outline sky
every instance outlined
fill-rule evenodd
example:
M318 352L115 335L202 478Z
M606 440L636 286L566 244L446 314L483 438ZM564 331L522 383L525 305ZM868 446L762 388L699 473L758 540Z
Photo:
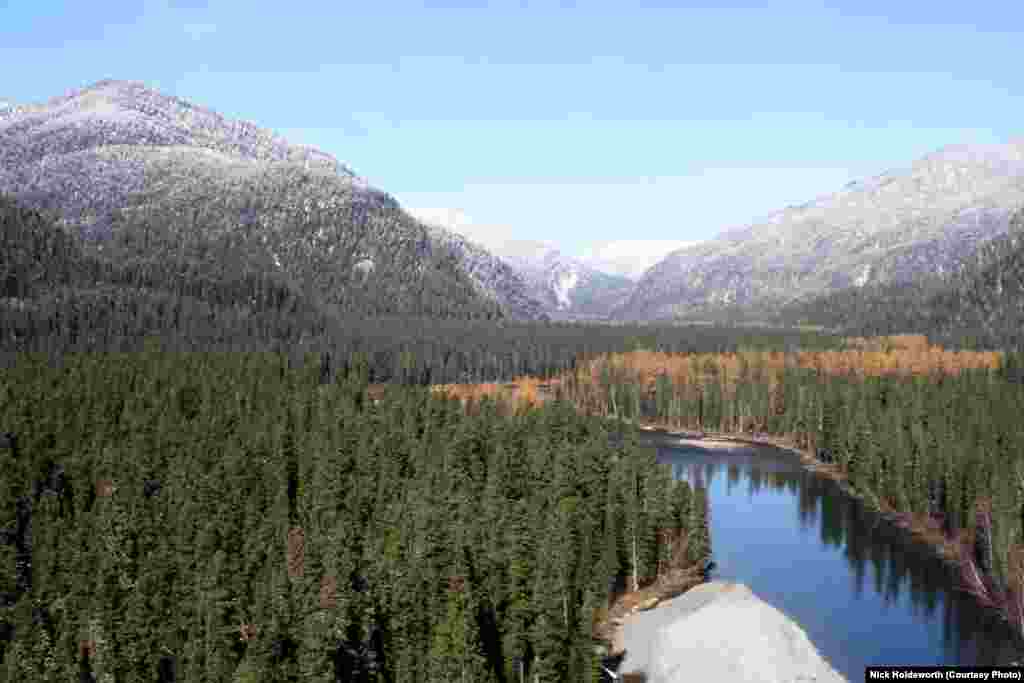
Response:
M0 99L36 103L105 78L136 80L329 152L419 215L457 215L460 230L492 247L510 238L546 241L573 255L635 251L706 239L771 212L837 190L852 180L899 168L947 143L1004 141L1024 134L1024 87L1019 66L1024 54L1024 3L863 0L848 3L778 2L744 5L623 2L277 2L119 1L59 3L46 0L0 0Z

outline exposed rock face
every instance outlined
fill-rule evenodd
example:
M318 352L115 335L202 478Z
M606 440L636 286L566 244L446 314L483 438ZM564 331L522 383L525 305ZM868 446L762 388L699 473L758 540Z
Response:
M624 622L622 636L625 657L619 669L620 673L643 672L648 683L673 683L678 681L695 680L761 683L779 683L811 681L837 683L845 681L819 654L802 629L782 613L760 599L742 584L712 582L697 587L651 610L632 615Z
M526 241L510 242L497 251L498 255L511 264L523 278L527 285L530 295L541 302L546 310L555 317L582 318L598 318L606 316L632 292L634 283L625 277L601 272L575 259L566 256L556 249L542 243Z
M431 237L425 227L406 213L390 195L370 187L334 156L290 142L249 122L228 119L211 110L133 82L105 80L41 104L21 105L0 115L0 192L9 193L27 207L55 210L64 222L95 242L103 242L123 226L145 226L144 244L159 241L164 252L200 243L221 245L249 266L274 271L338 310L370 314L460 314L465 310L493 312L499 309L450 248ZM507 312L531 317L529 310ZM158 222L156 239L149 231ZM143 254L159 259L163 252Z
M1011 213L1024 203L1024 139L1001 145L963 145L946 147L914 163L908 170L884 174L866 181L851 183L841 191L800 206L786 208L753 225L671 253L643 276L632 296L616 310L616 316L625 319L702 316L731 306L757 312L807 296L874 283L911 281L922 274L947 270L986 240L1006 232Z

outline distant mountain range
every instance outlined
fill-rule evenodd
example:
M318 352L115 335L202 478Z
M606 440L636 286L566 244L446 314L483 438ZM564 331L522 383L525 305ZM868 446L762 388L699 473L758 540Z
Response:
M779 211L764 220L671 253L642 277L630 297L613 312L620 319L711 318L718 316L764 318L785 305L833 291L872 284L912 282L926 274L947 272L984 242L1006 233L1012 212L1024 204L1024 139L1000 145L959 145L946 147L917 161L908 169L884 174L863 182L851 183L837 193Z
M529 319L539 314L539 306L525 302L521 281L504 284L480 281L453 248L404 211L392 197L360 180L345 163L313 148L295 145L253 123L228 119L211 110L133 82L106 80L36 105L21 105L0 117L0 190L27 207L53 212L100 250L108 241L132 233L136 258L152 258L186 250L195 258L213 259L211 244L222 254L242 255L240 266L265 268L334 311L359 314L504 315Z
M632 292L634 283L628 278L599 271L579 260L567 256L551 245L532 241L510 241L495 250L498 255L514 267L527 283L527 290L531 296L542 302L547 312L557 318L604 318Z
M997 145L955 145L921 158L905 170L886 173L799 206L790 206L746 227L673 251L634 280L606 269L636 276L652 251L632 240L603 245L576 259L547 244L513 240L486 248L449 226L423 223L401 207L393 197L361 180L348 165L314 148L291 144L271 131L133 82L106 80L39 104L0 105L0 190L23 206L45 212L82 237L87 248L130 263L161 264L186 262L202 272L259 272L327 314L553 319L777 321L784 317L825 319L822 297L834 296L832 306L876 310L899 298L899 287L917 288L914 302L946 290L972 257L994 264L998 259L979 250L1007 235L1012 213L1024 205L1024 139ZM988 281L1014 289L991 272L971 282ZM997 308L982 316L994 330ZM959 291L979 292L980 284L961 285Z
M667 254L692 245L694 241L656 239L652 240L636 239L621 239L598 243L588 246L581 254L578 260L595 270L613 275L618 275L637 282L648 269L664 258Z
M633 282L628 278L603 272L581 259L569 257L550 244L527 240L500 240L487 236L487 248L466 235L479 233L479 227L467 220L463 211L456 209L414 209L410 212L431 227L433 233L462 254L470 272L476 273L479 279L490 282L501 282L507 291L515 289L516 295L505 294L506 299L514 298L520 306L528 306L522 295L541 308L545 315L554 319L603 319L633 289ZM521 293L508 275L512 273L525 288ZM626 255L632 263L638 262L634 255Z

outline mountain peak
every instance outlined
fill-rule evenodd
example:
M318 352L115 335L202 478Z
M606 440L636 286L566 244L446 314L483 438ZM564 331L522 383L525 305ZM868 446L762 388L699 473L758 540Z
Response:
M589 318L607 316L614 306L623 300L633 288L632 281L622 276L612 275L599 271L579 260L562 254L555 246L545 242L529 240L514 240L506 242L496 253L511 264L523 277L532 296L541 301L550 313L563 316Z
M24 158L25 149L0 150L0 159L6 167L39 160L43 156L62 155L122 145L144 145L150 147L183 147L208 149L230 157L252 161L295 163L312 170L331 173L351 179L356 175L346 166L331 155L314 148L292 144L272 131L249 121L230 119L209 108L194 104L180 97L165 94L139 81L104 79L51 99L44 103L21 108L14 117L8 116L0 126L0 138L7 126L18 124L20 137L26 134L41 139L31 145L38 158ZM79 130L84 126L94 133L90 136L83 136ZM8 158L9 154L20 154L19 159Z

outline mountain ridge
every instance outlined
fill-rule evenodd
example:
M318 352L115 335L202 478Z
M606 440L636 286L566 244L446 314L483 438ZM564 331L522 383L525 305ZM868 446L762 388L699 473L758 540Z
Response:
M263 267L275 269L307 293L340 312L475 315L530 315L488 295L488 288L473 278L450 247L436 240L387 193L369 186L346 164L313 147L289 144L282 136L251 122L230 119L204 106L147 87L139 82L107 79L37 104L20 105L0 119L0 189L28 207L57 213L63 224L77 230L99 249L118 232L161 233L164 245L234 244Z
M626 277L603 272L588 265L583 260L567 256L556 247L548 243L526 240L514 240L506 243L495 251L502 258L511 264L524 279L531 295L543 303L547 312L553 316L566 319L602 319L608 316L612 309L632 291L634 283Z
M883 336L899 333L918 333L927 335L935 342L954 347L1024 348L1024 205L1011 216L1007 232L983 243L959 261L951 272L928 274L909 284L878 284L860 288L848 288L787 307L783 310L782 319L790 324L811 324L859 336Z
M1024 140L998 145L948 145L914 162L907 169L890 171L850 184L838 191L773 213L753 223L723 231L717 238L673 252L646 273L632 296L614 312L617 317L629 320L700 316L733 308L752 314L775 309L800 298L870 283L909 282L927 271L949 269L982 242L1005 233L1011 212L1024 201Z

